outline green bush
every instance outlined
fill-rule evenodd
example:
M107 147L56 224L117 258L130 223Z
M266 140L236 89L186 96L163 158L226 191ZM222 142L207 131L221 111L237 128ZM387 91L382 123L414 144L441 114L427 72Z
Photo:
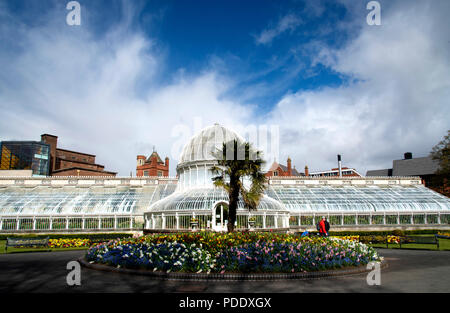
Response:
M381 235L375 235L371 236L360 236L359 239L360 242L365 244L372 243L385 243L386 241L386 237Z
M398 236L405 236L405 232L401 230L394 230L392 233L393 235Z

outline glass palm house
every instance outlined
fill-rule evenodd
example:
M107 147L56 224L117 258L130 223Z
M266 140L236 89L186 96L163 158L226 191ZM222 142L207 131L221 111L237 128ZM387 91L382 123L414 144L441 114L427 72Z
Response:
M326 216L333 225L340 226L402 225L449 224L450 200L420 184L420 178L378 178L368 180L364 178L341 179L293 177L270 179L264 196L255 212L250 212L244 208L243 200L239 200L237 215L237 228L247 228L251 219L256 228L285 228L301 226L313 226L321 216ZM203 130L189 141L183 149L177 169L179 180L174 193L152 204L144 215L146 229L187 229L192 219L198 221L200 228L219 230L224 230L227 222L228 195L220 188L215 187L212 182L213 174L209 169L217 163L214 152L221 149L223 143L235 139L243 142L243 138L236 133L218 124L216 124Z
M213 154L222 148L222 144L233 139L244 141L236 132L216 124L204 129L189 140L182 151L177 168L177 177L0 177L0 232L96 231L149 230L188 230L197 222L197 229L225 230L228 218L228 196L224 190L213 185L211 167L218 163ZM297 177L273 177L269 179L266 191L256 211L250 212L244 208L243 201L239 199L237 214L237 228L243 229L251 226L258 229L315 229L315 222L325 215L334 229L359 227L377 229L388 227L435 227L439 229L450 228L450 199L423 186L419 177Z
M225 230L228 220L228 194L221 188L215 187L212 180L213 174L209 169L218 163L215 154L222 149L223 143L233 140L244 142L243 138L233 131L218 124L206 128L192 138L184 147L177 166L178 182L175 192L169 196L154 203L150 207L149 211L145 213L145 220L146 228L173 229L187 228L192 220L197 220L200 228L207 228L219 231ZM236 227L241 228L246 228L250 219L255 221L255 225L262 228L287 228L289 221L289 211L278 201L264 194L256 211L251 213L245 208L241 197L238 202Z

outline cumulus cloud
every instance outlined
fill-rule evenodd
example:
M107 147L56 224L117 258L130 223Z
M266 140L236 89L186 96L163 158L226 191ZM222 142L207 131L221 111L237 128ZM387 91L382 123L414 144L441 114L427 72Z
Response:
M335 50L323 44L314 43L316 59L312 62L320 63L349 78L349 83L336 88L324 88L312 91L300 91L283 97L272 112L271 121L283 125L281 140L288 143L296 138L295 144L281 144L282 155L290 154L296 164L302 167L307 163L311 170L325 170L337 165L336 154L342 154L344 165L355 167L364 174L367 169L386 168L392 166L392 160L402 158L404 152L411 151L416 156L425 156L449 128L450 110L448 103L450 92L450 55L448 41L448 22L449 2L437 1L430 4L418 1L404 6L400 1L383 11L381 26L362 26L357 35L342 48ZM361 15L362 22L366 16Z
M38 140L41 133L58 134L61 147L97 155L97 162L106 165L106 170L118 171L120 176L135 172L136 154L151 154L154 145L163 159L167 154L171 159L171 175L175 174L176 162L183 144L200 129L217 122L238 130L252 124L278 125L280 132L280 162L289 155L300 172L306 163L312 171L336 167L336 154L342 154L344 164L355 168L364 174L366 170L389 167L393 159L401 158L404 152L411 151L416 156L425 156L449 129L450 59L447 16L450 10L448 1L412 2L405 6L399 1L382 8L382 26L364 26L366 11L354 8L351 1L345 3L350 13L361 21L336 25L336 29L351 31L351 39L336 50L318 39L308 45L310 55L314 55L313 65L320 64L348 78L348 82L336 88L326 87L307 91L301 90L284 95L269 114L261 114L256 107L244 103L245 95L234 98L224 95L240 81L236 77L223 75L212 66L187 74L183 69L162 79L166 56L156 40L131 27L130 9L123 21L101 34L95 33L89 20L77 28L67 27L64 14L52 11L35 23L24 23L5 7L0 7L0 69L0 109L2 113L0 131L2 140ZM294 16L281 18L276 25L263 31L258 38L260 44L268 44L282 33L294 29L302 22ZM258 93L258 86L247 85L242 89L249 93Z
M171 83L162 85L158 79L165 56L156 49L154 41L138 31L130 31L129 17L99 37L85 24L77 28L67 26L64 19L47 18L32 27L21 23L17 16L8 13L8 24L1 23L1 39L10 41L9 46L0 50L0 108L2 115L0 130L3 140L39 140L39 134L48 133L59 136L59 147L98 155L96 162L106 165L105 170L116 171L125 176L135 172L137 154L149 155L155 146L163 159L167 154L171 159L171 174L175 176L175 168L181 147L173 148L180 139L193 135L194 129L193 121L200 121L200 128L216 122L227 123L242 121L249 116L251 109L221 97L222 92L228 88L229 81L210 70L191 75L180 72L172 78ZM59 13L64 17L65 11Z

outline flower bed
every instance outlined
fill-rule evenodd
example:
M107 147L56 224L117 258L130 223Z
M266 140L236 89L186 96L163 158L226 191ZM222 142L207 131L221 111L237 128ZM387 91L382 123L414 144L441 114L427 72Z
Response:
M444 232L446 233L442 232L438 232L438 236L445 237L450 239L450 233L448 232Z
M52 248L66 248L85 247L89 247L93 244L92 243L90 239L49 239L49 247Z
M99 263L118 267L135 268L167 272L194 272L219 273L234 272L255 273L282 272L287 273L316 271L363 265L373 261L381 261L375 250L359 242L334 238L314 238L302 237L294 235L267 233L184 233L178 234L152 235L134 239L112 241L92 247L87 251L86 258L90 263Z
M385 243L386 243L386 236L376 236L378 235L372 236L365 236L354 235L350 236L332 236L333 238L337 238L341 239L354 241L366 244ZM400 241L400 237L398 236L392 235L388 235L387 238L388 243L399 243Z

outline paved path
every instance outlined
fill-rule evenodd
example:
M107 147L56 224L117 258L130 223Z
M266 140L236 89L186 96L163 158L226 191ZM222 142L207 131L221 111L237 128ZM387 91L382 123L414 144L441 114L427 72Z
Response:
M0 292L132 292L212 292L257 293L272 292L276 293L325 292L450 292L450 251L431 251L379 249L379 253L384 256L389 263L389 267L381 271L381 286L368 286L366 282L366 274L359 274L351 277L329 278L319 280L299 281L253 282L246 281L232 282L215 281L211 282L200 282L166 281L154 280L148 277L105 272L82 268L81 275L81 286L70 287L66 283L66 276L69 272L66 268L67 263L72 260L77 260L85 251L50 252L5 254L0 254Z

